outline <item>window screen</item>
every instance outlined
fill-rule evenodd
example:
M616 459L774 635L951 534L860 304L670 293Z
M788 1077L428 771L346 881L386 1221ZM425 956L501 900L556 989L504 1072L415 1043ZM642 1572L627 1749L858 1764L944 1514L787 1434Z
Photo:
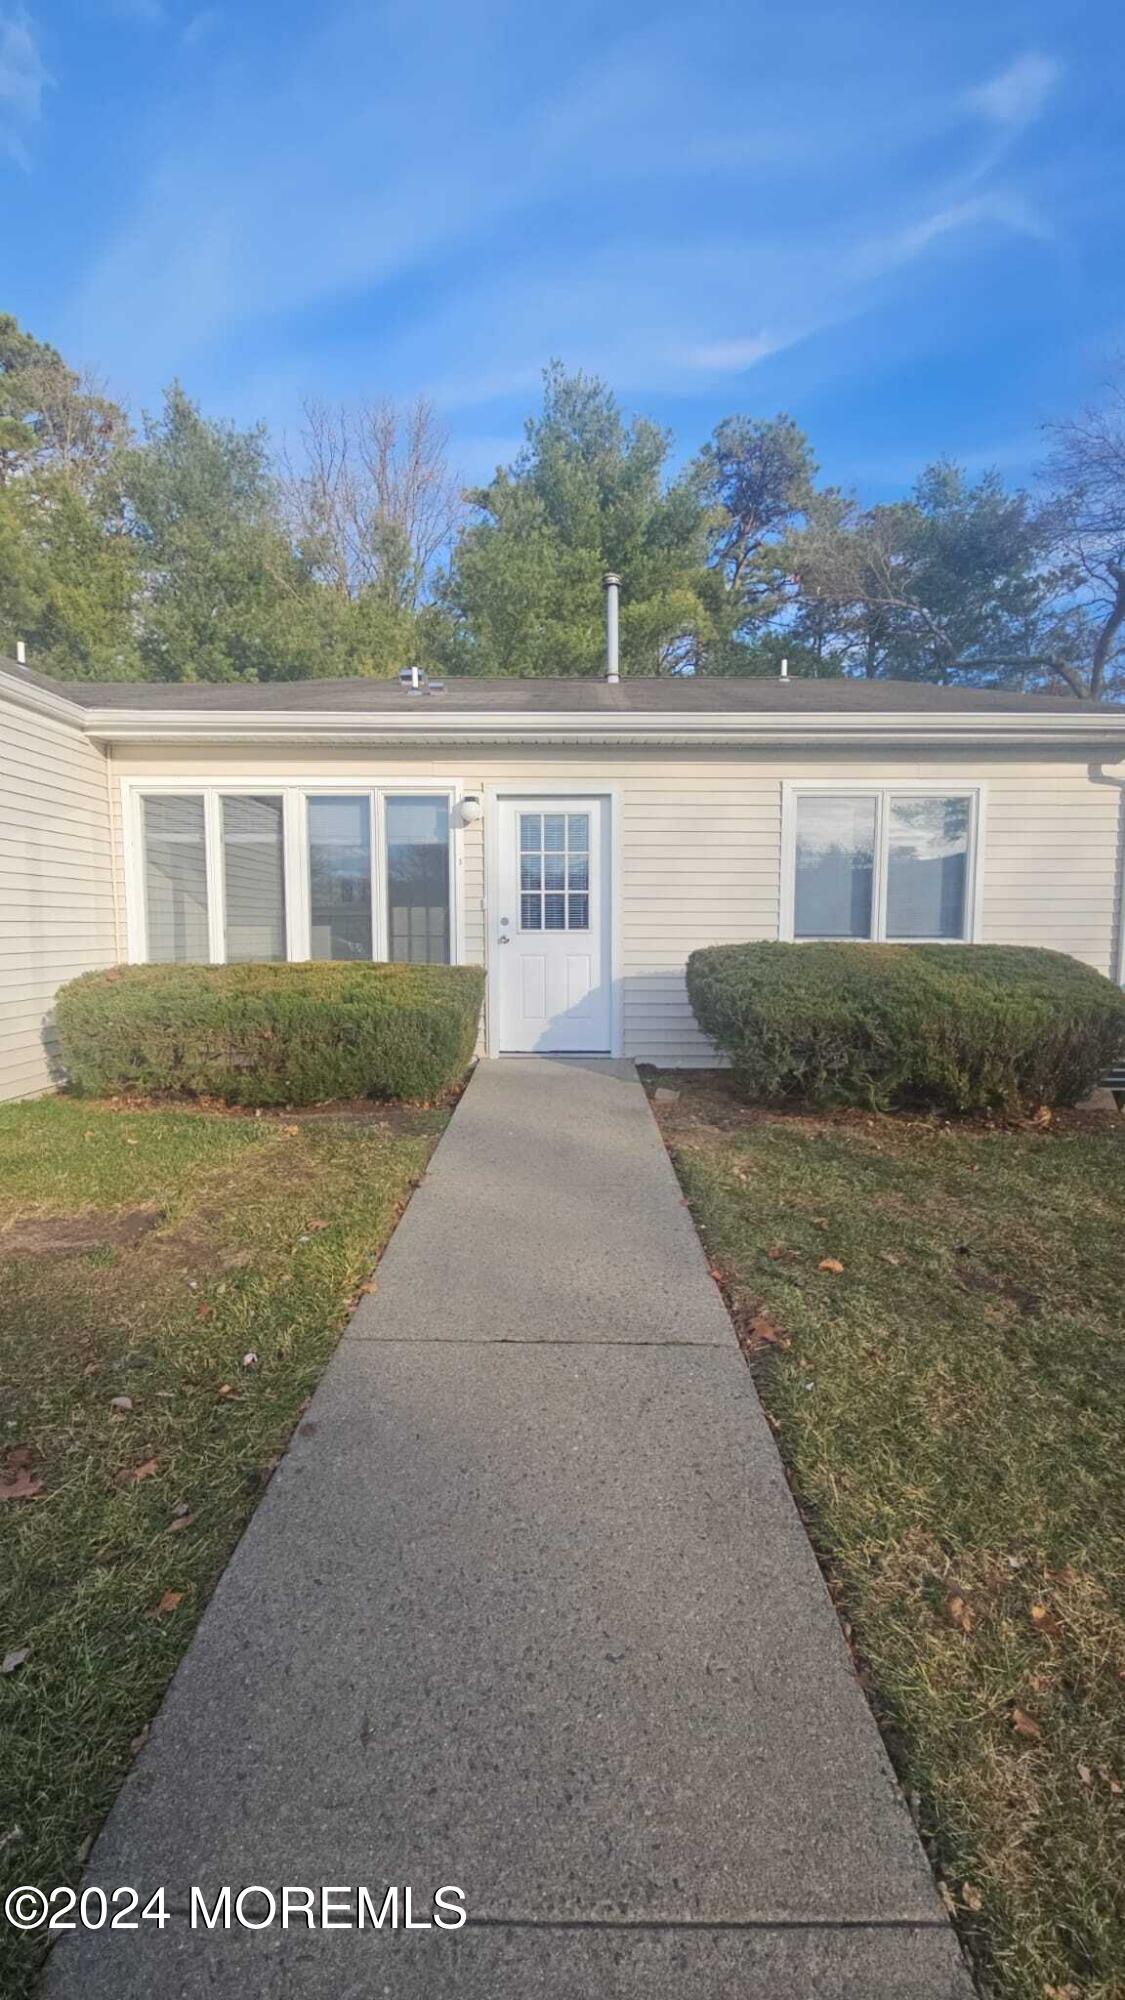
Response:
M888 801L886 936L891 939L934 938L960 939L964 934L971 801L964 797L892 795Z
M388 956L392 961L420 963L449 963L450 951L449 803L446 797L387 796L385 806L388 931Z
M208 962L209 944L204 805L201 797L161 796L143 800L145 910L148 959L153 962Z
M222 797L223 859L225 902L225 955L229 962L285 959L286 953L283 829L283 800L279 797Z
M310 897L310 956L315 960L368 960L372 958L371 800L365 796L310 798L308 802L308 826Z
M798 800L794 932L796 938L866 938L871 937L876 827L876 800L871 797L805 794Z

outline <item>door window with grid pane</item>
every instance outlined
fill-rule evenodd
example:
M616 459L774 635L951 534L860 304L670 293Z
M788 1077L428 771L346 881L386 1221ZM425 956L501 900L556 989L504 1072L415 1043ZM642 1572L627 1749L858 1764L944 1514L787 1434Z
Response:
M561 811L519 813L520 927L523 931L584 931L589 929L590 813Z

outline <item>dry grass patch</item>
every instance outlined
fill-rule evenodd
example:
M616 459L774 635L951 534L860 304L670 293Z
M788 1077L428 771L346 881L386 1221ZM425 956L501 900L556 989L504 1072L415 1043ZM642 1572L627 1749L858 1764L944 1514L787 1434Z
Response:
M5 1883L71 1881L216 1581L330 1353L357 1287L365 1280L427 1160L446 1113L398 1110L393 1119L274 1119L51 1101L0 1108L0 1657L27 1654L0 1679L0 1870ZM0 1991L13 1998L31 1991L38 1947L0 1931ZM45 1246L67 1232L86 1235L62 1257ZM37 1231L43 1255L3 1254ZM120 1229L123 1216L147 1214L145 1230Z
M1011 2000L1121 2000L1125 1979L1125 1334L1123 1330L1125 1126L1110 1114L1013 1129L861 1114L784 1117L740 1109L720 1077L661 1077L680 1097L656 1107L685 1189L727 1293L796 1490L923 1833L989 1992Z

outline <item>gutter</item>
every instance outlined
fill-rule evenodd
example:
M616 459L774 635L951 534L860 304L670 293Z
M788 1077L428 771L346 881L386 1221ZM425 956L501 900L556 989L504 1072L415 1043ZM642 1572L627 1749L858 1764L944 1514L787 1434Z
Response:
M811 745L965 745L971 748L1065 744L1095 749L1125 742L1125 709L1120 716L956 713L917 717L888 712L862 716L812 713L798 720L790 716L722 712L705 716L617 714L593 717L586 713L518 714L503 712L438 716L432 709L415 716L286 711L166 712L85 710L85 733L103 742L220 743L267 742L402 745L544 744L691 747L807 747Z

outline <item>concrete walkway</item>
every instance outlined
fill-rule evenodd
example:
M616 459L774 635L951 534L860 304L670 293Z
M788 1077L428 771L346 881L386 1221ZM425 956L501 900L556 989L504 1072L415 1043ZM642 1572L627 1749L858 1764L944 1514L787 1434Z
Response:
M784 1479L777 1453L636 1076L628 1064L529 1060L480 1066L364 1300L222 1583L92 1857L91 1882L169 1888L170 1925L67 1942L51 1955L49 2000L197 1996L428 2000L968 2000L971 1990ZM193 1883L211 1898L225 1884L366 1886L378 1906L388 1885L412 1886L416 1919L441 1884L462 1886L471 1922L463 1931L193 1931L186 1914Z

